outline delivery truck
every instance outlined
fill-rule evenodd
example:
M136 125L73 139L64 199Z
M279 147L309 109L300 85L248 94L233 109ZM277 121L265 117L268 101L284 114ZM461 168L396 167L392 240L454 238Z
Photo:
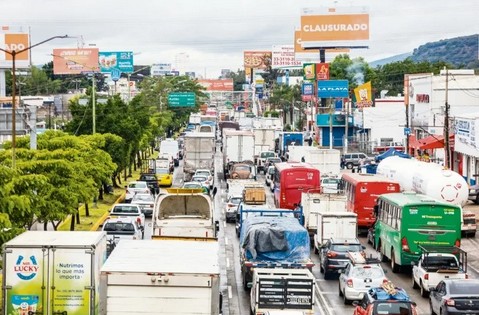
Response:
M214 167L214 156L216 147L215 140L215 133L195 132L188 132L184 138L184 156L183 158L184 162L183 166L184 176L184 182L188 182L195 173L197 169L209 169L213 171Z
M317 230L314 236L314 253L318 254L321 247L327 240L332 238L337 239L353 239L357 238L358 229L357 228L357 214L350 212L321 212L317 214Z
M119 243L101 270L102 296L104 301L101 315L138 314L148 315L159 314L208 314L217 315L221 313L220 279L220 268L218 262L219 248L217 242L205 242L170 240L146 240L139 242L125 240Z
M53 315L57 314L80 315L99 315L100 299L100 270L107 256L106 250L107 246L106 233L102 232L91 232L33 231L26 231L3 245L3 287L2 314L6 315L19 314L34 314Z

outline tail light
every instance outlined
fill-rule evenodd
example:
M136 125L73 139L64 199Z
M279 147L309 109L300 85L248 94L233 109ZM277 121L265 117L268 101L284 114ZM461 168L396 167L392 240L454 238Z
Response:
M455 246L460 247L461 245L461 240L459 239L457 239L454 244Z
M390 281L389 280L385 278L386 279L383 279L382 283L385 284L386 284Z
M429 275L427 272L424 276L424 280L429 280Z
M314 267L315 264L313 263L306 263L306 268L310 268Z
M346 282L347 286L351 288L353 287L353 280L352 279L348 279Z
M138 224L141 224L141 218L139 217L138 216L136 220Z
M327 254L328 259L329 258L333 258L338 256L338 253L337 253L333 251L329 251Z
M403 237L401 240L402 248L402 250L406 252L410 252L410 250L407 239L405 238L407 237Z
M455 301L452 299L448 299L445 301L446 305L451 306L455 306Z

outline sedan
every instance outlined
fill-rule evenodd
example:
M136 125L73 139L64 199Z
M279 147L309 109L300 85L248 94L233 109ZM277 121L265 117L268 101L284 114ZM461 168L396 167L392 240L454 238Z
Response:
M208 180L208 177L201 175L194 175L190 181L197 182L201 183L202 186L209 189L210 183Z
M212 189L213 187L214 181L212 172L208 169L197 169L194 175L206 176L209 183L209 187L207 188Z
M136 204L140 206L142 213L146 216L147 216L151 217L152 215L155 202L155 198L150 194L142 194L138 193L132 198L131 203L132 204Z
M236 217L237 208L240 202L243 200L242 196L229 196L227 201L226 204L225 210L226 216L226 222L234 222Z
M378 261L376 261L370 264L366 262L357 264L349 263L341 273L339 280L339 296L343 298L344 304L349 304L354 300L361 300L370 288L380 287L384 283L388 281L383 270Z
M431 292L429 297L430 303L431 314L479 314L479 279L447 279L440 282L436 287L431 289Z
M132 199L135 194L138 193L151 193L151 191L149 187L148 186L147 182L143 181L134 181L127 184L129 185L124 187L126 188L125 202L129 203Z

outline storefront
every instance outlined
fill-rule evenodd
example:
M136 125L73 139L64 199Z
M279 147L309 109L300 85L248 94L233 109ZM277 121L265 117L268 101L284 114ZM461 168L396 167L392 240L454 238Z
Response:
M468 183L472 185L478 181L479 177L479 113L473 113L471 114L464 114L456 116L454 120L455 132L453 162L459 174L463 175Z

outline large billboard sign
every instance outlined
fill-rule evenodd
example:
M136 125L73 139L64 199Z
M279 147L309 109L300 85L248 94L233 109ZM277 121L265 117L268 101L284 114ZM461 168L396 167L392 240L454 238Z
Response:
M27 48L29 45L29 33L0 33L0 48L9 51L18 51ZM29 50L26 51L18 54L17 53L15 58L16 62L15 63L17 68L25 68L29 67ZM12 68L12 55L2 51L0 51L0 68Z
M98 48L75 48L73 49L53 49L53 62L54 74L80 74L90 72L99 72L99 52Z
M301 17L301 44L302 48L367 48L369 41L369 15L367 7L348 7L330 8L323 7L319 8L312 8L303 9Z
M272 52L270 51L244 51L244 68L247 69L266 69L271 66L272 58Z
M320 53L319 49L306 49L302 47L301 42L302 44L301 35L301 30L296 30L294 33L294 49L295 59L301 61L309 63L317 63L321 62L320 57ZM351 52L349 48L330 48L325 50L325 61L328 62L332 61L338 55L343 53L347 53Z
M233 79L201 79L197 82L202 86L208 91L234 91L234 84Z
M113 69L117 69L122 73L133 73L134 69L133 62L133 52L99 52L99 57L100 71L103 73L111 73Z
M348 80L323 80L321 81L317 81L318 89L318 97L325 98L332 98L341 97L339 98L349 97L349 84Z
M290 68L297 68L302 66L302 62L295 59L294 45L274 45L272 48L272 68L275 69L281 68L285 69Z
M172 65L169 63L159 63L157 64L153 64L150 69L151 76L163 76L170 75L172 70Z

